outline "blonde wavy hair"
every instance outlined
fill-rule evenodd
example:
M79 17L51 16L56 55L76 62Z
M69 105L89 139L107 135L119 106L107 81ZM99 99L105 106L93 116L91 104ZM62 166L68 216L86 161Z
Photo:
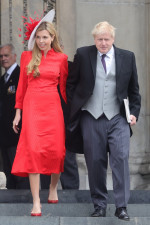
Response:
M33 76L36 77L38 77L40 75L39 68L38 68L41 62L41 59L42 55L41 51L38 47L36 43L37 42L35 42L32 52L32 58L27 67L27 74L29 74L33 72ZM57 52L62 52L62 50L59 43L58 38L58 36L53 24L49 22L45 22L41 23L36 32L44 30L47 30L52 37L54 37L53 42L52 40L51 47Z

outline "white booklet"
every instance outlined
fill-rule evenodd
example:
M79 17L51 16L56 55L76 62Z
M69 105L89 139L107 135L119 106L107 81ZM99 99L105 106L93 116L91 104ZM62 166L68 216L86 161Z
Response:
M130 115L129 102L128 98L126 99L124 99L124 103L126 115L127 121L129 123L131 123Z

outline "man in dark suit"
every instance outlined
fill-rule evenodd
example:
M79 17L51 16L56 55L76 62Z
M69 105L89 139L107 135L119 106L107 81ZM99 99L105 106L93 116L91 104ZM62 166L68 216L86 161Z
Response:
M20 67L17 65L16 60L16 55L14 47L12 44L6 44L2 46L0 46L0 59L1 65L5 70L5 74L1 77L0 82L0 88L1 108L2 112L0 123L0 145L2 153L3 163L3 169L6 175L7 181L7 185L5 186L9 189L25 189L29 188L29 185L28 178L23 178L17 177L11 174L11 170L15 155L19 136L18 134L15 134L12 128L12 124L15 114L15 108L14 110L15 102L15 96L19 78L20 71Z
M129 216L127 212L127 205L130 194L129 167L128 163L129 151L129 146L131 131L130 126L135 125L139 115L141 103L135 59L134 53L129 51L114 47L115 28L107 22L99 22L94 28L92 32L94 39L95 45L86 47L79 48L75 55L72 69L68 77L67 86L67 95L70 106L70 117L68 127L68 137L67 144L69 149L80 152L84 151L85 158L88 170L89 183L91 195L95 210L91 215L94 217L103 217L106 215L107 199L107 192L106 181L108 158L109 154L109 160L112 171L113 186L116 209L115 215L120 219L129 221ZM131 121L130 124L126 121L124 101L128 96L129 100L130 116Z

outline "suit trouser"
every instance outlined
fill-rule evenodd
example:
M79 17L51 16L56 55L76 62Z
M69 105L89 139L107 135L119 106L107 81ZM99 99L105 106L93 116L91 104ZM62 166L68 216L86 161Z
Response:
M115 203L116 207L126 207L129 199L130 193L130 187L129 170L128 161L129 153L130 131L129 126L125 118L119 114L114 117L109 121L104 114L96 120L91 114L83 110L80 124L83 137L84 149L84 153L87 166L88 170L89 183L91 195L92 200L95 208L99 207L106 208L107 204L107 192L106 179L107 175L108 153L109 155L110 166L112 170L112 175L114 195Z
M29 182L29 178L27 177L22 177L16 176L11 174L11 171L12 167L16 152L16 146L6 147L3 146L1 149L2 151L3 167L3 169L7 179L6 186L9 189L29 189L30 187Z
M68 151L69 150L66 150L66 154L64 164L64 171L65 172L61 173L60 179L62 187L62 189L79 189L79 178L78 167L76 159L76 154Z
M65 172L61 173L60 180L61 181L62 189L79 189L79 177L78 168L76 160L76 154L68 151L69 150L66 150L66 154L64 164L64 171ZM41 175L41 189L49 189L50 181L50 176L45 175Z

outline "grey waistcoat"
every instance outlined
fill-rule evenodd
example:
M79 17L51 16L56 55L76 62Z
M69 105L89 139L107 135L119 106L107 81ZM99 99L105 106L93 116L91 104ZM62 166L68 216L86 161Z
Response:
M82 107L82 110L86 110L96 119L98 118L104 113L106 117L110 120L111 119L120 112L120 108L116 93L116 73L115 62L115 58L113 58L110 69L110 72L106 75L103 67L99 53L97 55L97 63L96 74L95 85L93 90L93 94L91 96L88 100L86 104Z

